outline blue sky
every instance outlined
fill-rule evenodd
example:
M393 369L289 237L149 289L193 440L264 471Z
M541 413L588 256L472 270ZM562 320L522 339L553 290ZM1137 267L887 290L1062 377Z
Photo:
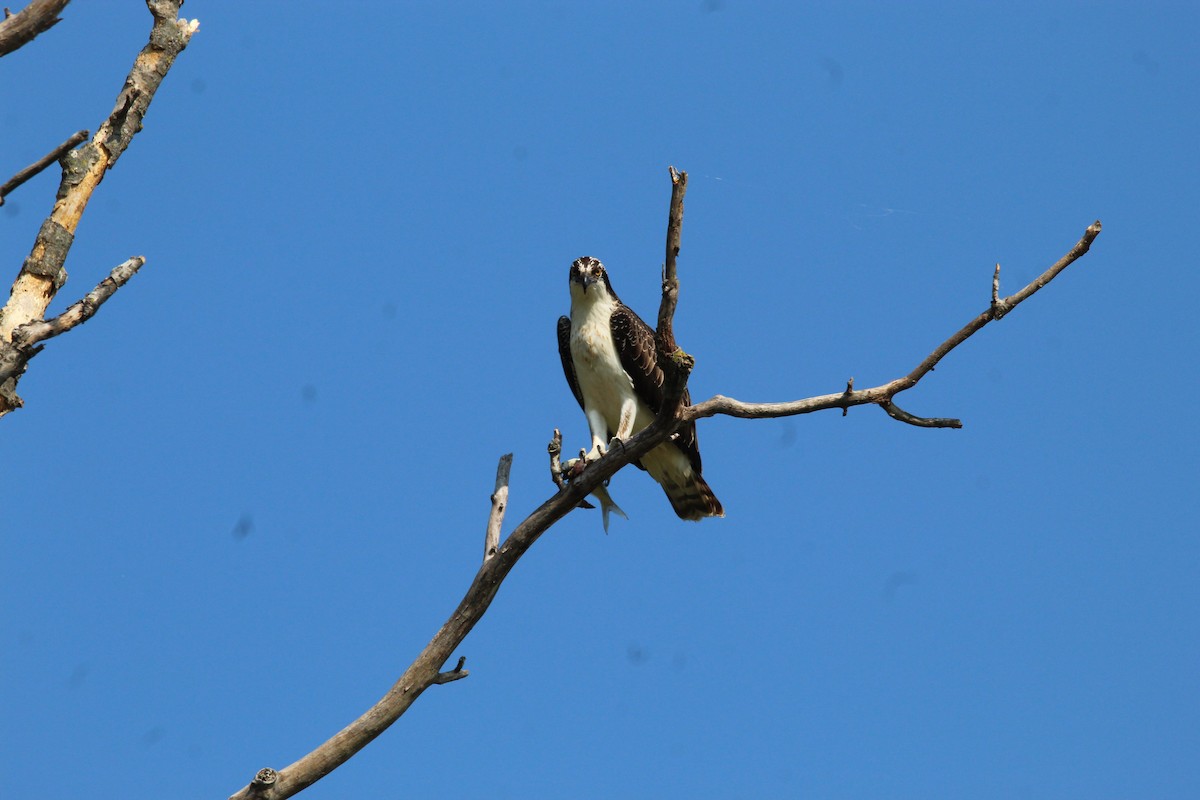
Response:
M648 319L656 313L671 163L689 172L676 335L697 360L691 393L775 401L882 383L905 372L986 305L995 262L1010 293L1062 255L1097 217L1105 226L1091 253L1015 313L977 335L899 402L914 414L963 417L962 431L913 429L870 407L778 421L706 420L699 427L706 474L729 517L681 523L648 476L629 468L610 487L629 515L604 536L597 512L574 512L534 546L462 649L471 678L428 691L399 723L304 797L687 798L1184 798L1200 783L1200 580L1194 516L1198 466L1194 230L1200 208L1198 12L1193 4L754 4L729 0L639 4L189 3L183 11L202 25L155 98L142 132L93 198L78 233L59 310L132 254L148 264L87 326L50 343L19 387L28 407L1 421L0 792L6 797L224 798L265 766L285 767L380 697L452 611L477 568L497 457L515 453L507 531L551 493L544 447L556 425L577 448L588 432L559 368L553 326L568 305L567 266L580 254L601 257L623 299ZM106 116L151 20L142 3L76 3L58 26L4 61L0 94L3 177ZM51 204L58 176L45 172L0 208L0 254L14 276Z

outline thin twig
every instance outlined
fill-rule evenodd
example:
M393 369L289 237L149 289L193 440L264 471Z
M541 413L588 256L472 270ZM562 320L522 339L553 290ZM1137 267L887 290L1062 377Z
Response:
M915 426L929 428L962 428L962 420L951 418L925 418L916 416L900 408L890 399L879 404L888 415L897 420ZM842 409L844 414L846 409Z
M59 335L83 323L122 286L130 279L146 261L141 256L132 258L118 266L87 295L51 320L38 320L19 327L14 331L12 343L0 341L0 406L8 410L20 408L23 402L15 390L17 382L26 369L30 360L43 349L39 343Z
M6 196L50 165L61 158L66 152L73 149L85 140L90 135L88 130L80 130L74 134L48 154L32 164L21 170L0 187L0 207L4 204Z
M466 660L465 656L462 656L453 670L439 673L433 680L433 684L441 685L465 678L471 673L463 668Z
M655 335L655 342L664 379L664 392L663 403L657 414L665 420L677 418L680 408L690 402L686 383L696 361L679 347L673 331L673 319L677 306L680 286L677 274L677 257L680 251L685 196L687 187L687 173L670 166L668 171L672 182L661 290L661 298Z
M493 557L499 548L499 539L504 516L507 506L507 501L509 490L509 481L513 457L513 453L502 455L499 461L496 475L494 492L491 496L491 508L486 529L484 563Z
M832 408L846 408L857 405L886 403L901 392L910 389L934 368L941 359L989 322L996 318L990 306L947 339L909 373L886 384L871 388L817 396L795 401L772 403L748 403L720 395L682 410L681 417L686 420L722 415L746 418L772 418L810 413ZM1087 228L1082 238L1067 253L1033 281L1016 294L998 301L1003 313L1010 313L1014 308L1048 283L1068 266L1087 252L1102 228L1101 222L1097 221Z
M1015 307L1055 278L1059 273L1089 250L1092 243L1102 230L1101 222L1097 220L1087 228L1081 240L1066 254L1053 265L1015 294L1003 299L1002 303L1008 312Z
M557 488L561 489L565 483L562 467L560 459L562 447L562 435L559 429L555 428L553 434L552 438L547 447L547 451L549 456L551 478Z
M99 308L145 264L145 258L137 255L119 265L90 292L80 300L70 306L60 314L50 319L31 322L21 326L14 331L12 344L28 347L62 334L85 322L93 316Z
M0 22L0 57L17 50L59 22L58 15L71 0L33 0L26 7L13 15L6 7L4 20Z
M662 278L662 294L656 330L660 351L664 355L670 354L678 348L673 331L673 318L678 301L679 287L676 264L681 245L681 235L684 207L683 202L687 186L687 173L678 171L672 165L669 169L672 184L672 195L670 200L664 264Z

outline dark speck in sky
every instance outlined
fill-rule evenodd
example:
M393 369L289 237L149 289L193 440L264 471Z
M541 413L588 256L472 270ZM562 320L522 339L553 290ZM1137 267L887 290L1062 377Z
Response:
M237 521L232 531L233 537L237 540L242 540L248 537L254 527L254 523L252 515L248 513L244 513Z
M828 82L831 87L836 88L840 87L844 78L844 70L841 64L836 60L828 56L821 59L821 66L826 70L828 78Z
M918 577L916 573L912 571L900 570L890 574L886 580L883 590L883 595L885 599L890 601L894 599L898 591L901 587L914 585L918 583Z
M1150 57L1144 50L1138 50L1132 56L1133 63L1143 68L1147 74L1153 75L1158 73L1159 67L1159 62Z

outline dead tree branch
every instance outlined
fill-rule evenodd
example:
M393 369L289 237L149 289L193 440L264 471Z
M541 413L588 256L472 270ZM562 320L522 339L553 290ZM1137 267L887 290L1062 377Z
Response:
M542 534L571 511L589 494L624 466L639 459L671 434L677 422L660 418L627 441L624 447L612 449L546 501L515 528L491 559L486 561L476 575L461 602L417 658L381 699L360 717L310 753L287 767L273 772L275 780L268 785L252 783L231 796L231 800L280 800L294 795L343 764L396 721L427 688L438 683L441 668L488 609L500 586L517 562Z
M485 534L485 549L484 558L485 562L494 556L499 546L499 541L503 520L507 505L509 486L509 479L512 465L513 453L508 453L500 458L497 469L494 492L491 496L491 508Z
M880 404L884 411L894 419L918 427L937 428L941 427L948 428L962 428L961 420L953 418L925 418L916 416L900 408L893 401L889 400ZM843 415L849 409L843 408Z
M6 9L6 18L0 21L0 57L8 54L25 45L60 21L59 14L71 0L32 0L26 8L9 16Z
M565 480L563 476L563 470L560 458L562 449L562 435L559 429L555 428L553 432L552 438L547 447L547 451L549 456L551 478L554 484L560 489L565 485Z
M49 320L37 320L18 327L13 333L12 343L0 344L0 399L9 403L10 407L20 407L21 401L12 390L25 370L30 360L42 350L41 342L71 330L91 318L102 305L144 265L145 259L139 256L130 259L113 269L111 273L83 298L70 306L61 314Z
M770 403L748 403L720 395L682 410L682 419L689 420L721 415L749 418L770 418L798 415L834 408L845 409L855 405L878 404L895 419L924 427L961 427L960 420L916 417L896 407L892 399L898 394L912 388L948 354L991 321L1001 318L1052 280L1068 266L1087 252L1101 230L1101 221L1096 221L1086 229L1082 237L1067 253L1044 272L1014 295L998 300L943 342L909 373L886 384L867 389L854 390L848 385L846 391L788 402ZM998 287L998 278L994 278L994 286Z
M40 320L25 324L14 331L12 343L20 347L28 347L71 330L91 318L101 306L145 264L145 257L136 256L119 265L86 296L69 307L61 314L49 320ZM6 377L0 372L0 381Z
M18 172L0 187L0 207L4 204L6 196L50 165L61 158L66 152L73 149L89 136L88 130L81 130L74 134L48 154L32 164Z
M183 0L146 0L154 21L148 42L138 55L110 114L88 144L78 149L68 149L61 158L63 173L53 210L42 225L29 256L25 261L13 285L9 299L0 313L0 363L12 364L18 357L12 353L14 332L23 326L42 320L49 305L67 278L64 264L81 217L95 189L141 129L148 106L178 54L185 48L199 23L176 18ZM20 371L0 383L0 417L22 404L15 390Z
M454 671L439 671L487 610L502 583L520 558L545 532L618 471L666 441L685 421L720 414L758 418L781 416L868 403L878 404L898 419L917 425L940 427L955 420L921 419L897 408L891 397L915 385L942 357L993 318L991 308L938 347L908 375L874 389L854 390L852 379L842 393L784 403L750 404L719 396L695 406L686 405L685 397L692 359L676 347L678 370L669 370L665 378L663 410L651 424L583 469L560 484L560 489L520 523L479 569L460 604L392 688L369 710L316 749L282 770L265 769L229 800L280 800L294 795L343 764L398 719L428 687L454 680L464 663L462 658ZM1034 282L1038 288L1085 252L1101 228L1096 222L1071 252ZM669 330L678 284L667 280L668 267L664 266L663 296L659 321ZM687 176L672 169L673 192L670 225L681 226L683 186ZM565 477L559 459L562 438L557 430L550 445L551 473L557 485ZM1003 301L1009 311L1034 292L1026 289ZM668 259L673 276L672 238L668 234ZM678 253L678 232L673 249Z
M664 399L658 415L666 420L676 418L681 405L690 404L690 397L687 391L687 381L694 364L694 359L679 347L673 332L673 318L677 307L680 286L677 274L677 258L681 248L681 236L684 208L683 202L687 187L687 173L679 171L673 165L669 169L672 187L666 238L666 248L662 279L661 298L655 334L656 343L664 375Z
M459 658L458 662L454 669L446 672L441 672L434 678L433 683L439 685L455 681L466 677L471 673L463 668L466 660L465 656Z
M659 341L660 351L666 354L673 353L678 348L673 331L673 318L678 301L679 285L676 262L681 246L681 234L684 208L683 202L687 187L687 173L677 171L672 165L669 169L672 184L672 195L670 200L664 264L662 274L662 296L656 329Z

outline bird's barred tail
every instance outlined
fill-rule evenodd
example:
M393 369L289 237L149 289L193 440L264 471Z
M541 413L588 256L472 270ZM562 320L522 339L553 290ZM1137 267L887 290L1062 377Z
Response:
M685 480L679 483L669 482L662 483L665 492L674 510L679 517L686 520L697 521L705 517L724 517L725 513L722 505L701 475L691 472Z

